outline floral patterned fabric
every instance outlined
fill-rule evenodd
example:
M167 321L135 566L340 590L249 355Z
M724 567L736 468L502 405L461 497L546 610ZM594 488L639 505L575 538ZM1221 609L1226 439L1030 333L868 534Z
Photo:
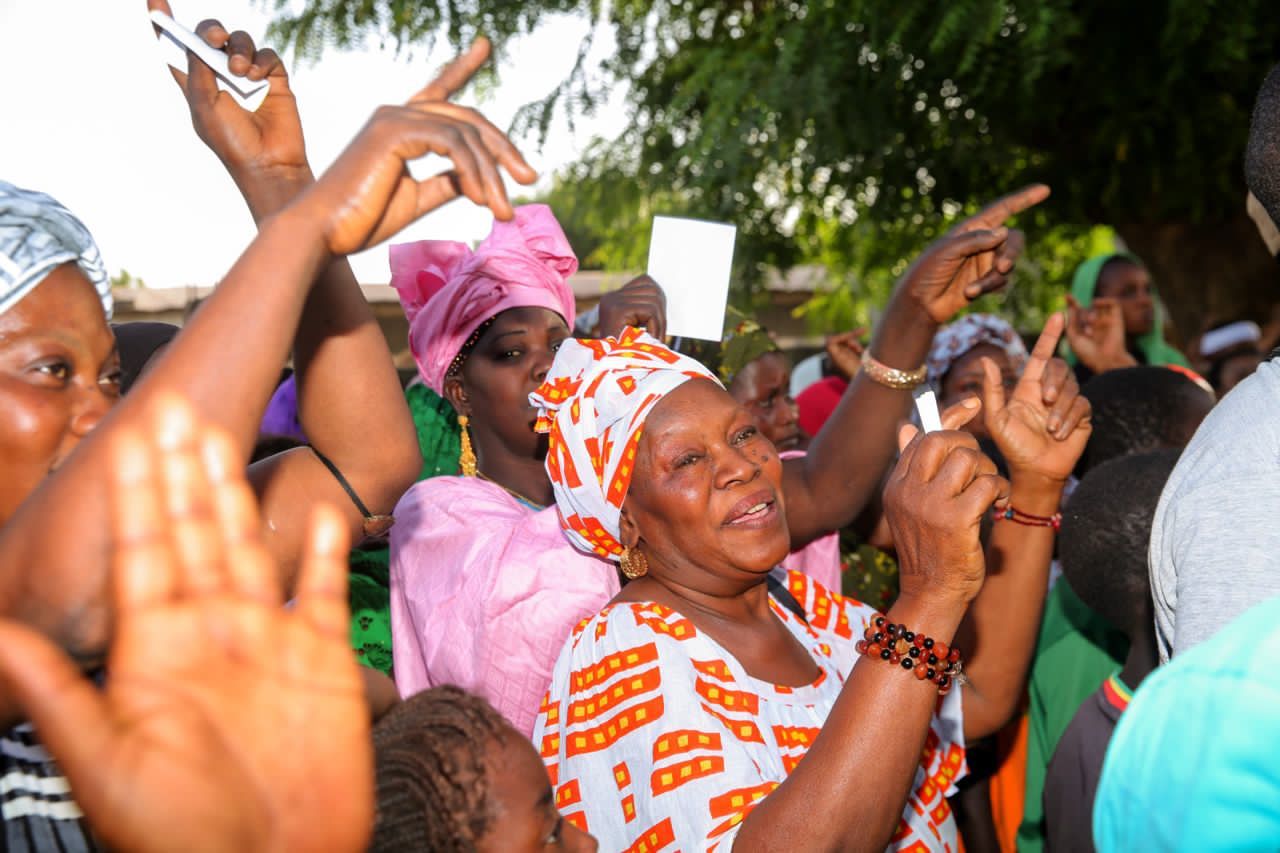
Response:
M927 380L936 392L941 392L941 384L955 362L979 344L991 344L1005 351L1009 358L1016 374L1020 375L1028 357L1028 353L1022 339L1008 322L999 317L989 314L970 314L962 317L943 328L935 336L926 360Z

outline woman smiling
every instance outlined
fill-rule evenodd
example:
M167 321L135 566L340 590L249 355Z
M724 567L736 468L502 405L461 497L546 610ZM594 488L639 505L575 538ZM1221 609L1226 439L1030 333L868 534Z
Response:
M601 613L578 626L557 663L535 735L567 819L596 835L606 850L667 843L683 849L808 850L956 849L956 827L945 797L964 770L964 740L993 732L1011 713L1023 679L1043 593L1043 577L988 577L978 530L989 508L1024 510L971 435L956 431L920 435L904 426L901 457L886 487L885 506L901 559L901 596L887 615L831 592L803 575L776 571L792 541L784 465L749 413L703 367L634 329L613 340L564 343L546 383L533 395L551 442L547 465L566 534L579 547L616 560L633 580ZM1036 450L1069 469L1088 436L1087 405L1070 388L1062 396L1076 414L1063 439L1052 434L1042 381L1063 325L1060 317L1051 322L1008 401L992 364L982 394L993 430L1019 457ZM974 400L947 411L943 421L954 431L980 409ZM1035 548L1046 553L1053 536L1047 524Z

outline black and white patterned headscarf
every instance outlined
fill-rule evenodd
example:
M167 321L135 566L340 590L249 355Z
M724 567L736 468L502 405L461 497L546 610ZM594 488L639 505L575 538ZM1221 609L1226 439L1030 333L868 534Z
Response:
M113 311L109 279L97 246L83 223L52 197L43 193L23 189L0 180L0 315L9 310L36 287L52 270L63 263L76 262L97 291L108 319Z

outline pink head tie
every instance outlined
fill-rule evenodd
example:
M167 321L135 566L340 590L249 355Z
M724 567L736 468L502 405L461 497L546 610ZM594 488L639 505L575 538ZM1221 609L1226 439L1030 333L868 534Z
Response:
M549 206L539 204L516 207L513 222L495 221L492 231L473 251L461 242L429 240L390 246L391 285L396 289L410 325L409 344L424 383L441 395L449 367L471 335L486 321L506 309L538 306L560 314L572 330L575 319L575 300L567 279L578 269L578 261Z

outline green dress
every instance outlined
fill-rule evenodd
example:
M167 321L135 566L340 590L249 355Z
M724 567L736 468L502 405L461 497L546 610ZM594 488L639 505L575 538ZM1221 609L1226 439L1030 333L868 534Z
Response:
M1043 789L1048 764L1059 740L1082 703L1122 666L1129 644L1125 636L1084 604L1064 579L1059 579L1048 597L1031 671L1029 689L1028 732L1024 817L1017 836L1018 853L1040 853L1044 848Z
M351 642L360 663L392 676L392 647L389 605L389 544L384 540L363 545L352 551L349 560L350 574ZM457 474L461 432L453 406L424 385L415 383L404 391L413 417L424 462L418 481L436 476Z

